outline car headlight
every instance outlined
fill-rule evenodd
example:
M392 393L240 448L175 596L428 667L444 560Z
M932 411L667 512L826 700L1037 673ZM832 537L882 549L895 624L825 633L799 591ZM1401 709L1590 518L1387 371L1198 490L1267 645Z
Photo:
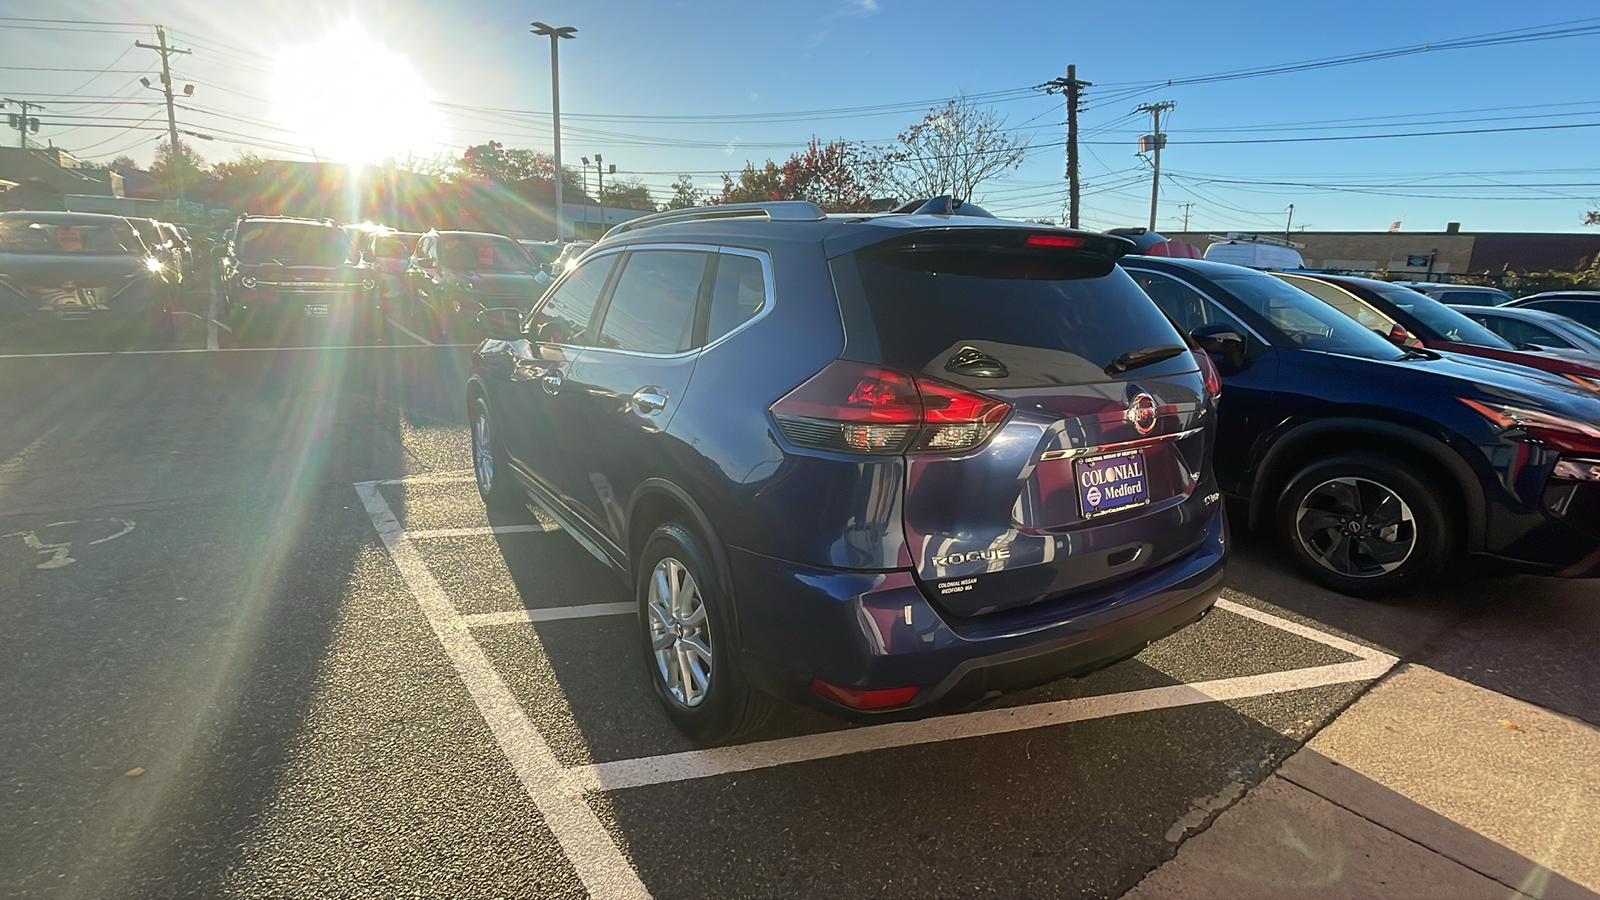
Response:
M248 276L243 276L240 280L241 287L248 289L254 289L257 285L257 281L255 278Z
M145 263L147 270L153 273L158 273L162 272L164 267L161 261L153 257L151 258L146 258Z
M1482 402L1466 398L1457 398L1506 432L1520 430L1562 452L1600 453L1600 429L1594 425L1545 412L1496 403Z
M360 282L361 286L364 290L371 291L376 288L376 281L371 278L365 278Z

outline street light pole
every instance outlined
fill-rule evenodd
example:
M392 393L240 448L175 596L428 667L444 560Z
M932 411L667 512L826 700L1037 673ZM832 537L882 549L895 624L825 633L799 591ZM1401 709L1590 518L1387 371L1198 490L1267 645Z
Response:
M581 157L584 175L583 182L583 210L584 235L577 235L575 228L575 237L586 237L588 227L587 210L588 201L587 186L587 170L590 164L588 157Z
M562 189L563 175L561 159L559 89L559 39L572 39L578 29L571 27L554 27L534 20L531 24L532 34L549 37L551 43L552 97L554 205L553 216L557 246L564 242L563 225L563 202Z

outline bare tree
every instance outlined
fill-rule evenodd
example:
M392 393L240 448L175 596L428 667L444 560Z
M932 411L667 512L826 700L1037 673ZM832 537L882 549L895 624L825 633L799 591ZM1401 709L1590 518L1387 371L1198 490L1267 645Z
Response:
M1005 131L1005 119L991 108L975 106L963 93L934 110L887 145L866 152L874 193L906 200L946 195L972 201L982 183L1020 166L1025 156L1025 144Z

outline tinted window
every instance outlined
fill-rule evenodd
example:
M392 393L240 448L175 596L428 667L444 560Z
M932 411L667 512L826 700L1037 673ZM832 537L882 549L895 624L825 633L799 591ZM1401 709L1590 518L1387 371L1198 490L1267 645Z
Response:
M1438 294L1438 300L1446 304L1473 305L1499 305L1510 301L1510 295L1497 291L1445 291Z
M533 264L521 246L511 239L499 236L482 235L442 234L437 240L439 246L437 260L443 268L514 272L526 271L532 268Z
M1344 290L1334 285L1313 279L1286 277L1285 281L1327 303L1368 329L1387 334L1394 325L1395 321Z
M1592 328L1600 328L1600 303L1569 300L1548 300L1526 304L1525 307L1546 311L1569 317Z
M1240 270L1219 274L1208 273L1208 278L1266 324L1277 330L1288 342L1305 349L1385 360L1400 359L1404 354L1386 340L1316 298L1277 278L1260 272Z
M118 255L144 253L144 246L129 224L119 220L41 221L24 217L7 217L0 221L0 253Z
M540 341L547 343L584 345L589 342L588 330L596 302L615 263L617 257L613 255L598 258L575 269L565 281L547 297L543 304L536 308L531 317L531 329Z
M1402 287L1384 286L1369 289L1447 340L1464 344L1502 349L1511 349L1511 345L1494 333L1456 310L1452 310L1436 299Z
M767 300L765 280L761 262L755 258L730 254L720 254L711 300L706 342L714 341L758 315L765 309Z
M1048 268L1038 268L1028 259L1013 267L1006 257L868 250L838 258L833 262L834 280L845 316L849 358L927 373L946 379L996 389L1110 381L1106 368L1120 356L1139 349L1184 346L1184 339L1123 271L1088 277L1063 277L1062 267L1045 259ZM1142 377L1193 370L1195 361L1185 352L1137 370ZM1050 277L1029 277L1042 271Z
M630 255L613 291L597 344L603 347L649 353L677 353L691 349L696 304L710 254L685 251L636 251Z
M1233 321L1208 298L1199 292L1176 280L1163 275L1134 270L1128 273L1150 298L1186 332L1192 332L1202 326L1219 322L1232 325Z
M350 241L345 231L336 227L312 224L273 222L243 227L238 238L238 259L245 263L260 263L274 261L287 265L333 266L345 262L350 252Z

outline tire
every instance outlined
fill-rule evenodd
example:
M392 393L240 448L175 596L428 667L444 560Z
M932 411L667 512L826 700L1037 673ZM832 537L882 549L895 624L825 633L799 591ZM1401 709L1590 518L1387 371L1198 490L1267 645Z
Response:
M723 596L715 569L700 537L679 522L670 522L657 528L647 541L639 563L636 591L642 648L653 693L674 725L690 739L707 746L724 744L759 730L771 716L776 701L749 686L742 670L737 639L731 627L732 598Z
M1414 474L1398 461L1383 456L1360 454L1317 461L1294 476L1279 498L1274 522L1287 551L1313 580L1338 592L1360 598L1390 595L1428 582L1439 575L1456 545L1455 528L1440 502L1441 488Z
M524 508L525 501L511 475L502 444L495 432L487 404L482 396L473 397L470 409L470 431L475 479L481 497L488 509L508 511Z

